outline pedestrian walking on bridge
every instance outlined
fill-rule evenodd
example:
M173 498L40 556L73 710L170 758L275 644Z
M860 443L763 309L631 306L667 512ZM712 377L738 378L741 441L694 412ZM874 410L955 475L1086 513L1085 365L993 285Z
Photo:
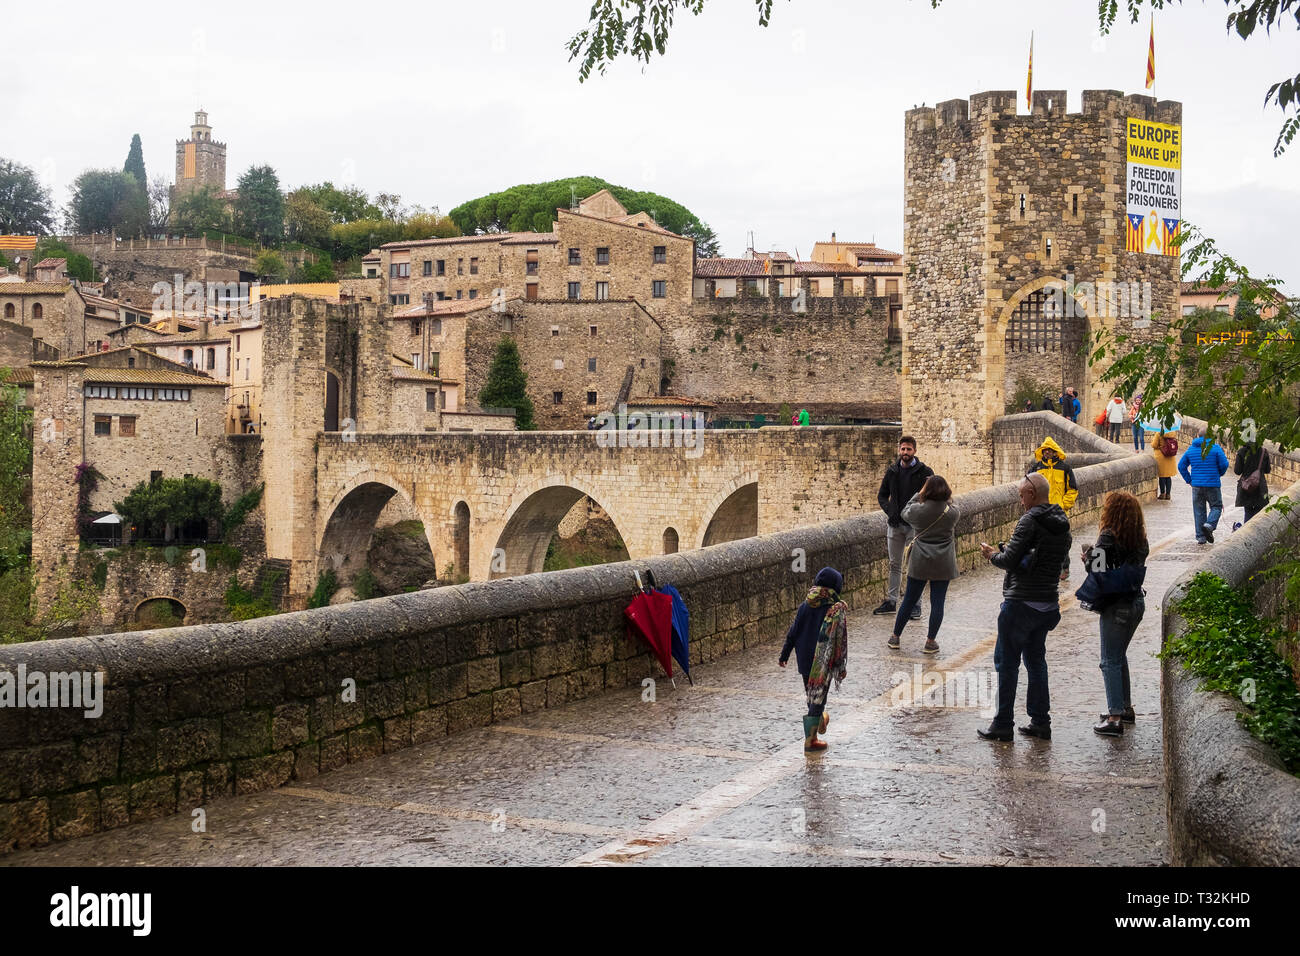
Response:
M930 609L928 635L922 651L926 654L935 654L940 650L936 639L943 620L948 583L958 576L955 540L955 528L961 513L953 502L951 489L943 476L933 475L927 479L921 490L912 498L902 511L903 520L916 529L916 536L906 549L906 590L895 619L894 631L887 645L892 650L900 649L902 631L928 582L930 593Z
M807 696L808 712L803 721L805 752L825 751L827 744L817 736L825 732L829 723L829 716L825 708L832 678L837 690L847 674L847 606L841 597L843 577L835 568L827 567L819 571L805 601L800 605L786 638L778 663L780 667L785 668L793 650Z
M1229 463L1221 447L1211 439L1201 436L1194 439L1179 461L1178 470L1184 481L1192 487L1192 499L1196 539L1198 543L1214 543L1214 534L1222 513L1221 477L1228 469Z
M916 440L910 435L903 435L899 442L898 459L888 467L878 492L878 504L887 517L887 550L889 562L888 588L885 600L873 611L873 615L891 615L896 612L903 572L903 555L905 547L915 535L915 529L902 518L902 510L934 472L916 457ZM918 603L911 612L913 620L919 619L923 613Z

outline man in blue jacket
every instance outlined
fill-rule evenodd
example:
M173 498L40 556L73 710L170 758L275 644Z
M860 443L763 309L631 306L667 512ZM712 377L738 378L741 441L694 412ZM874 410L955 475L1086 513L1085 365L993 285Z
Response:
M1196 437L1179 460L1178 469L1184 481L1191 485L1196 537L1197 543L1214 542L1214 533L1222 513L1221 476L1228 470L1229 462L1221 447L1211 439L1207 445L1205 437Z

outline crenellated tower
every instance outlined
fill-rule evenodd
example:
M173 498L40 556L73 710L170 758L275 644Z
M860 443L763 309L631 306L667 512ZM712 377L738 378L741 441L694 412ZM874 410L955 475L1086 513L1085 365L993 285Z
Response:
M190 139L176 141L176 158L175 183L172 192L172 200L207 187L219 193L226 190L226 144L212 139L212 131L206 111L200 110L195 113Z

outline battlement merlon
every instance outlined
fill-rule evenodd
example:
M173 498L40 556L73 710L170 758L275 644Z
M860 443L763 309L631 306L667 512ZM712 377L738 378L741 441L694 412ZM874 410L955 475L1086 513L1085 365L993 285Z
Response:
M1082 108L1073 114L1068 111L1068 90L1034 90L1032 113L1018 113L1019 95L1016 91L986 91L972 95L969 99L946 100L933 107L921 107L906 112L907 128L915 133L968 123L972 125L990 121L1064 120L1091 117L1102 119L1122 119L1129 116L1175 125L1182 121L1182 103L1140 94L1126 95L1116 90L1084 90L1082 94Z
M191 138L181 140L177 140L175 145L180 146L191 144L224 148L228 145L225 142L212 140L195 140Z

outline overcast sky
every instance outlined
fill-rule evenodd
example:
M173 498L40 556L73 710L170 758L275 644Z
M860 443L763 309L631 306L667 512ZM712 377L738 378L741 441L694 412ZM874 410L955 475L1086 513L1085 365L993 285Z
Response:
M6 33L31 41L7 46L6 94L0 101L0 154L34 167L62 205L70 182L86 167L122 167L133 132L142 136L148 173L173 177L175 140L185 137L197 106L207 108L216 139L228 143L228 187L251 163L274 165L285 188L329 179L446 211L465 200L515 184L589 173L631 188L654 190L684 204L714 228L727 255L741 255L752 229L758 249L781 248L807 257L815 240L838 237L901 249L904 110L993 88L1019 90L1022 111L1030 30L1035 32L1035 88L1068 89L1070 111L1077 110L1085 87L1143 93L1148 26L1122 22L1106 39L1098 36L1095 0L946 0L937 12L927 0L776 0L771 26L761 29L749 0L711 0L700 18L680 14L666 54L646 67L628 60L580 85L564 44L585 23L591 0L492 0L414 5L138 2L112 7L69 0L51 25L49 10L29 3L5 10ZM1157 96L1184 102L1183 212L1258 272L1277 274L1298 290L1290 231L1300 219L1300 143L1282 160L1270 155L1282 114L1262 104L1268 85L1296 71L1300 39L1295 30L1246 42L1225 33L1223 3L1190 1L1156 15Z

